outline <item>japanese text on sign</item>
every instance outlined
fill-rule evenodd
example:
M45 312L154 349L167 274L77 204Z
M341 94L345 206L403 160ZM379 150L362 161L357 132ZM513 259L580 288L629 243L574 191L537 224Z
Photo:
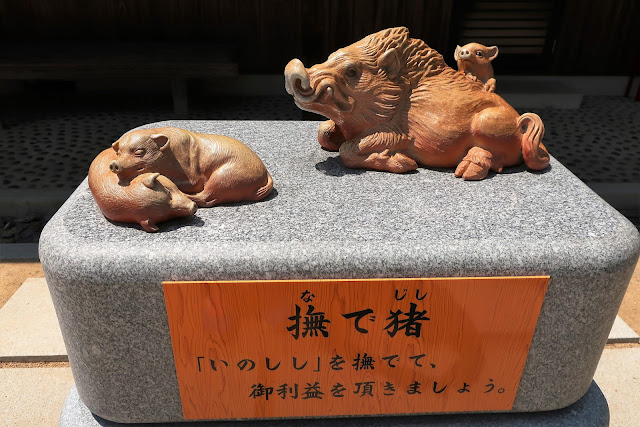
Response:
M512 407L549 277L506 277L496 278L318 280L309 281L165 282L164 287L183 411L186 419L215 419L506 410Z

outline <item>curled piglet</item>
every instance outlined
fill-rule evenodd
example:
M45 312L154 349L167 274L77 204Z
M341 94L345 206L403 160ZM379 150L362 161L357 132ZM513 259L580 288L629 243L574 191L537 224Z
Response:
M154 232L159 230L158 224L171 219L193 215L197 209L196 203L190 199L168 178L156 172L146 172L121 181L109 167L117 157L114 150L110 148L100 153L91 164L88 175L89 187L102 213L111 221L140 224L145 231Z

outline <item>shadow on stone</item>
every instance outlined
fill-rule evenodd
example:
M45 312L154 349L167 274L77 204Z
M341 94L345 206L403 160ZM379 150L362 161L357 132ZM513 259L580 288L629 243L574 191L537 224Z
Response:
M267 202L272 200L276 198L279 194L276 188L273 188L271 192L268 196L261 200L255 201L245 201L233 203L227 203L220 205L214 206L211 208L200 208L203 209L214 209L218 206L241 206L254 204L259 203Z
M154 233L160 234L178 229L184 227L202 227L206 224L197 214L194 216L181 218L169 220L165 222L159 224L160 229ZM118 227L134 229L142 231L142 227L138 224L130 223L115 222L107 219L110 223Z
M348 168L343 165L338 155L335 157L329 157L324 161L316 163L315 168L321 172L326 175L331 176L341 177L347 175L359 175L368 171L365 169ZM410 175L419 173L419 169L403 173L403 175ZM384 173L391 173L389 172L381 172ZM379 172L377 171L371 171L374 172Z
M315 168L324 174L330 176L341 177L347 175L359 175L364 173L368 170L362 169L354 169L346 167L342 164L339 156L334 157L330 157L323 161L316 163ZM500 174L508 175L516 173L527 172L537 175L541 175L547 173L552 170L552 165L549 165L546 169L539 171L528 169L524 163L519 165L507 168L505 168L502 172L498 173L490 170L485 180L489 180ZM425 167L420 166L417 170L406 172L403 175L410 175L420 173L420 169L426 169L444 173L454 174L455 168L447 168Z
M158 234L168 232L184 227L197 227L199 228L205 226L205 221L199 217L198 217L197 212L194 216L175 219L170 220L160 224L160 230L157 232Z
M542 175L550 172L553 168L554 167L550 164L543 170L531 170L527 168L526 170L530 173L531 173L535 175Z
M319 171L326 175L330 176L341 177L347 175L359 175L367 172L363 169L353 169L345 167L338 156L335 157L330 157L325 160L321 162L316 163L315 168Z

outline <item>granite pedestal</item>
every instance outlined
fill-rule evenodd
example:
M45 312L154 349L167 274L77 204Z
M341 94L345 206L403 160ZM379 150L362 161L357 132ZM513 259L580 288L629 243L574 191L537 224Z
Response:
M550 280L517 393L512 412L549 411L570 406L588 392L599 359L640 252L640 239L636 228L553 158L548 170L534 174L519 166L475 183L454 178L453 171L423 169L404 175L345 169L336 154L321 150L316 139L317 122L250 122L172 121L152 124L144 127L175 126L205 133L225 134L243 141L261 157L274 178L275 192L262 203L238 204L199 210L193 218L164 223L159 233L148 234L136 226L113 225L101 215L84 181L47 225L40 238L40 256L58 316L80 398L91 412L113 422L139 423L184 421L161 282L167 280L203 280L510 276L550 275Z
M63 407L58 427L187 427L191 426L204 427L245 427L250 424L262 427L381 427L389 426L402 427L507 427L515 426L522 427L597 427L609 425L610 416L608 404L602 392L595 382L592 383L586 394L575 403L565 408L552 411L540 412L469 414L428 415L337 418L315 419L248 421L230 421L218 422L130 424L115 423L104 419L92 413L78 396L77 387L73 387Z

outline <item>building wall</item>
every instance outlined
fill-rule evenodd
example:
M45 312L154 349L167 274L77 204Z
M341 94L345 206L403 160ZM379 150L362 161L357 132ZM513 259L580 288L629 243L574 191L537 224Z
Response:
M0 37L5 42L46 40L119 41L213 42L231 44L242 74L281 73L284 65L295 56L307 63L321 62L331 52L377 30L400 25L408 26L413 37L421 38L444 55L448 63L453 65L450 57L456 44L461 14L474 4L472 0L184 0L0 0ZM530 73L624 75L629 73L640 44L640 3L636 0L557 0L552 35L555 42L551 54L544 57L545 64L535 64ZM499 72L506 74L513 70L503 68Z

